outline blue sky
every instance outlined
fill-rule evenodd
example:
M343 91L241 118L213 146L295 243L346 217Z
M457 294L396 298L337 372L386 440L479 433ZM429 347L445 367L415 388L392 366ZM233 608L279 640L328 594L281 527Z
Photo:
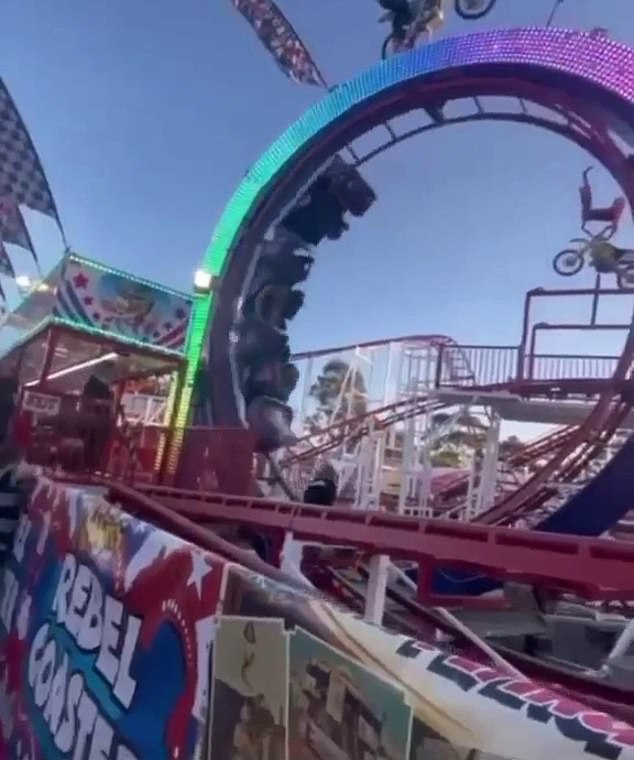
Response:
M319 90L294 85L281 75L228 0L110 0L100 3L71 0L4 0L0 70L26 120L46 168L72 247L81 253L177 287L188 288L222 208L247 168L283 129L321 96ZM337 244L322 246L308 289L307 306L292 325L293 347L298 350L414 332L442 332L468 343L516 343L519 338L522 297L528 286L563 284L551 271L551 258L578 230L577 182L589 160L578 148L540 130L484 123L440 130L386 153L368 167L367 174L380 196L376 207ZM279 0L331 82L342 81L377 61L383 30L377 23L379 12L373 0ZM616 38L634 44L634 5L631 0L566 0L557 17L558 25L589 29L605 25ZM498 8L480 24L468 24L450 15L444 34L463 33L487 26L521 26L544 23L553 0L498 0ZM51 268L63 250L60 239L51 221L30 214L29 223L45 269ZM592 352L609 353L617 347L612 338L567 337L562 348L592 343ZM601 171L596 171L597 197L606 203L618 192ZM28 269L27 254L15 254L17 270ZM625 228L620 240L634 244L631 228ZM590 283L588 274L578 276L578 283Z

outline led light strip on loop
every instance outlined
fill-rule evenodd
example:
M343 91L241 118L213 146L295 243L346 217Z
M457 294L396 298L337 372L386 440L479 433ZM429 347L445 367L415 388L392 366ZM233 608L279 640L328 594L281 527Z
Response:
M386 94L395 87L437 73L471 67L494 66L506 68L507 72L519 67L543 73L547 70L578 78L581 84L592 86L613 99L615 112L620 105L623 111L634 103L634 49L605 37L568 30L536 28L489 31L439 41L388 59L335 89L325 98L310 109L283 133L252 167L227 205L217 226L205 257L204 268L213 277L222 275L245 222L278 174L289 166L302 150L324 130L350 114L351 110L369 100ZM183 396L180 401L176 424L182 430L187 423L194 381L214 311L215 293L195 301L187 355L189 360Z

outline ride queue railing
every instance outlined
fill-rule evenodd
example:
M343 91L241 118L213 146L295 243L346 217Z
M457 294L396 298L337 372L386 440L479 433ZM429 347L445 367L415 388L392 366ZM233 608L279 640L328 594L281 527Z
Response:
M460 388L497 386L520 382L559 381L589 379L599 380L612 378L621 357L602 355L579 355L544 353L526 353L516 346L487 346L465 345L463 346L443 346L439 348L435 382L436 388ZM456 367L460 367L460 372L456 372Z
M580 356L553 354L533 354L525 357L525 365L527 370L523 378L537 381L550 380L562 380L591 379L595 380L610 379L616 370L620 356Z

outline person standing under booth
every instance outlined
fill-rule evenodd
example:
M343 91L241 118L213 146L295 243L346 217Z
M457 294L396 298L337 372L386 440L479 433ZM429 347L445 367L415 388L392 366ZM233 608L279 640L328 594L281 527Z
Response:
M82 428L82 436L85 445L84 458L85 469L93 473L103 468L105 464L104 457L114 429L115 419L114 396L108 384L98 376L91 375L83 388L80 407L83 419Z
M33 434L33 417L32 413L24 409L15 408L12 428L14 441L19 450L24 453L28 452L32 442Z
M11 552L20 517L29 499L35 483L34 478L19 471L23 461L22 452L18 443L15 439L13 427L18 389L17 379L10 377L0 378L0 570Z

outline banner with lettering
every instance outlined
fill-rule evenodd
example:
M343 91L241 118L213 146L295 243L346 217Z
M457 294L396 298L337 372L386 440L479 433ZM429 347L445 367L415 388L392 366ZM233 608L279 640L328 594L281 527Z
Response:
M634 760L634 726L587 707L533 681L509 675L495 668L370 624L314 592L276 582L235 567L228 569L220 627L228 614L246 631L246 618L283 620L289 649L289 717L286 722L291 760L370 757L394 760L442 760L452 758L475 760L538 760L542 758ZM222 760L229 755L211 753L207 760ZM251 645L251 656L257 661L257 647ZM213 716L219 714L214 698Z
M564 760L634 760L634 727L536 683L368 623L310 589L275 581L234 565L117 510L97 494L41 480L16 535L12 556L0 576L0 758L14 760L296 760L370 760L537 760L554 757Z
M209 668L215 632L215 612L221 594L225 564L219 558L120 512L97 495L40 480L27 513L20 522L12 556L3 572L0 593L0 757L27 760L95 759L128 760L188 760L199 756L209 704Z

